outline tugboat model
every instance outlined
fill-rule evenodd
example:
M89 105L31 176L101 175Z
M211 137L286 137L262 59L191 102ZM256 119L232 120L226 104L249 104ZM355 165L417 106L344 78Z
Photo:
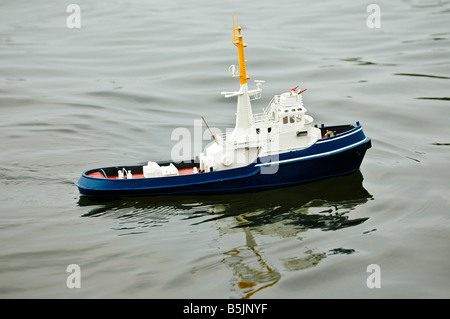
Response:
M247 82L250 78L247 76L244 53L245 46L240 27L233 22L232 42L238 48L239 62L239 73L234 65L230 67L234 77L240 77L240 90L235 92L221 92L226 97L237 97L236 127L230 132L216 136L212 135L214 140L196 159L180 162L149 162L145 165L106 167L85 171L76 183L81 195L94 197L171 195L192 194L217 194L251 192L310 182L325 178L353 173L359 169L367 149L371 148L371 139L366 137L359 122L354 125L320 126L312 126L313 118L307 114L302 99L302 93L307 90L296 87L289 92L274 96L263 113L253 114L251 101L261 98L263 81L256 81L256 89L249 90Z

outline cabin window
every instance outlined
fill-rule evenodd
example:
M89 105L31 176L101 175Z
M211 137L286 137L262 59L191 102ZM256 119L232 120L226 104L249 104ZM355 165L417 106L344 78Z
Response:
M290 117L290 123L295 123L295 117L296 116L292 115Z
M284 116L286 117L283 117L283 124L288 124L288 116Z
M260 134L260 128L256 128L256 134Z
M301 114L298 114L297 117L297 122L301 122L302 118Z
M268 128L268 133L271 133L271 127Z

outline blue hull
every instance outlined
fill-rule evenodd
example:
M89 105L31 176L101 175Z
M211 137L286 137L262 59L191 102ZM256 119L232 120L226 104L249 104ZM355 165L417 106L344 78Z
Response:
M332 137L319 139L316 143L306 149L282 153L276 156L259 157L256 162L243 167L226 170L197 174L150 178L114 179L92 177L87 175L102 169L95 169L84 172L76 184L79 189L81 195L93 197L117 197L169 195L204 194L217 194L251 192L259 191L315 181L321 179L353 173L359 169L367 149L371 148L371 140L365 136L361 127L358 123L349 129ZM118 167L103 168L102 171L116 171L120 168L135 170L143 169L141 166L122 166ZM191 165L195 165L193 160Z

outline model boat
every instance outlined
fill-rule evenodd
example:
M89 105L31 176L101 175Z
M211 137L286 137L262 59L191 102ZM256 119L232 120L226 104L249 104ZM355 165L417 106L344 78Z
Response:
M244 52L245 46L240 26L233 23L232 43L238 48L239 66L230 68L234 77L238 77L240 81L239 92L221 92L226 97L237 97L236 123L233 130L225 134L213 135L214 141L193 159L183 161L149 162L143 165L105 167L86 170L76 183L81 195L95 197L148 196L161 195L215 194L253 192L299 184L351 173L359 170L366 151L371 147L371 141L364 133L360 123L328 126L323 125L313 125L313 118L308 114L302 99L305 89L295 88L279 95L275 95L265 110L258 114L253 114L251 101L261 98L263 81L256 81L256 88L249 91Z

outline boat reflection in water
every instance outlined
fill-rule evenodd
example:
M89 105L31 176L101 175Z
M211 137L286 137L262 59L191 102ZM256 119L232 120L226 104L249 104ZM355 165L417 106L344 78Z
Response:
M300 245L295 257L281 258L284 270L278 270L258 248L257 239L266 236L281 238L293 237L301 240L307 230L316 229L324 231L332 231L363 224L369 218L349 218L349 211L373 198L362 185L363 179L362 172L358 171L350 175L333 178L299 186L283 188L264 192L238 195L206 196L180 196L120 199L108 201L96 201L83 197L79 198L79 206L95 206L83 217L112 217L118 224L116 230L122 235L130 235L150 232L153 226L166 226L173 218L182 219L195 228L206 223L215 224L221 240L238 232L245 232L245 242L222 253L220 261L232 270L233 275L231 281L234 291L241 298L249 298L262 289L275 285L281 278L281 271L296 271L315 266L326 256L334 254L348 254L355 251L347 248L339 248L323 252L314 252Z

